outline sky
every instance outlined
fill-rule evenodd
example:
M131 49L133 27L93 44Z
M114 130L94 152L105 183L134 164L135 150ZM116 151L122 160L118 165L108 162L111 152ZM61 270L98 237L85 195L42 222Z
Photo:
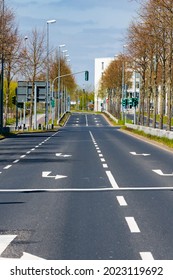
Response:
M49 25L49 40L50 48L55 49L61 44L65 44L70 61L69 63L73 73L88 70L89 72L89 81L86 82L83 74L76 75L76 81L80 87L93 87L94 83L94 62L95 58L108 57L113 57L122 52L125 41L125 36L130 23L137 15L137 11L140 5L134 0L29 0L5 0L6 5L13 9L16 17L16 21L18 25L19 31L24 37L29 35L34 28L36 27L41 30L46 29L46 25L47 20L55 19L56 23Z

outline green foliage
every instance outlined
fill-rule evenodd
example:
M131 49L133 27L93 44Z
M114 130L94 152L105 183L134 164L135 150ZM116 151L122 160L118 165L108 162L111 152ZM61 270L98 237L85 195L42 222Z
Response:
M154 136L150 134L145 133L145 132L130 128L126 127L127 126L122 126L121 129L126 130L130 132L144 137L150 140L153 140L157 142L165 145L171 148L173 148L173 140L171 139L165 138L167 137L162 137Z

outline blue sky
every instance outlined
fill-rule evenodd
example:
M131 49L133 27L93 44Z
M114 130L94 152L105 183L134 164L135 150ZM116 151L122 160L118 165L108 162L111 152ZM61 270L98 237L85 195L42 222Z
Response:
M132 19L137 15L138 5L136 1L128 0L46 0L5 0L5 3L15 11L16 18L20 33L24 36L28 36L32 29L36 27L41 30L46 29L46 21L50 19L56 19L56 23L51 25L49 29L50 31L49 37L51 47L56 48L61 44L65 44L70 58L70 64L73 72L89 70L90 74L90 80L87 85L94 84L94 59L98 57L111 57L123 51L122 50L125 38L126 31ZM84 75L77 75L76 78L78 84L82 87L86 83L84 80Z

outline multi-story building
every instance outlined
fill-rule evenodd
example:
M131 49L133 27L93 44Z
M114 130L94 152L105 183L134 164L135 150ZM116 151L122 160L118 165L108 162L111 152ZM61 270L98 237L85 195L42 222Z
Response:
M105 100L101 98L100 94L99 96L99 92L101 89L101 79L103 74L106 69L110 64L113 60L115 58L111 57L107 57L105 58L96 58L95 61L95 78L94 82L95 86L95 91L94 106L94 110L97 111L102 111L104 104Z
M106 100L105 96L103 99L101 96L101 92L102 88L101 81L102 76L107 67L109 67L110 63L115 59L117 58L113 57L108 57L106 58L96 58L95 61L95 88L94 109L95 111L99 111L106 110L107 108ZM124 91L124 93L122 98L126 98L125 97L129 98L133 97L137 97L139 98L140 77L139 73L135 73L135 71L131 70L128 67L128 71L131 72L131 79L130 77L131 82L131 86L127 88L126 95ZM123 86L126 88L126 85Z

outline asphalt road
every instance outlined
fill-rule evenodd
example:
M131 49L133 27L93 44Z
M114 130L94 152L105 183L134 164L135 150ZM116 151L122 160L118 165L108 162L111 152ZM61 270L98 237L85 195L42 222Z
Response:
M112 260L132 260L149 259L164 260L173 259L173 153L164 150L126 134L121 131L116 127L111 127L101 115L89 114L72 114L65 127L56 132L51 133L25 134L0 141L0 257L4 258L62 260L97 260L101 259Z

